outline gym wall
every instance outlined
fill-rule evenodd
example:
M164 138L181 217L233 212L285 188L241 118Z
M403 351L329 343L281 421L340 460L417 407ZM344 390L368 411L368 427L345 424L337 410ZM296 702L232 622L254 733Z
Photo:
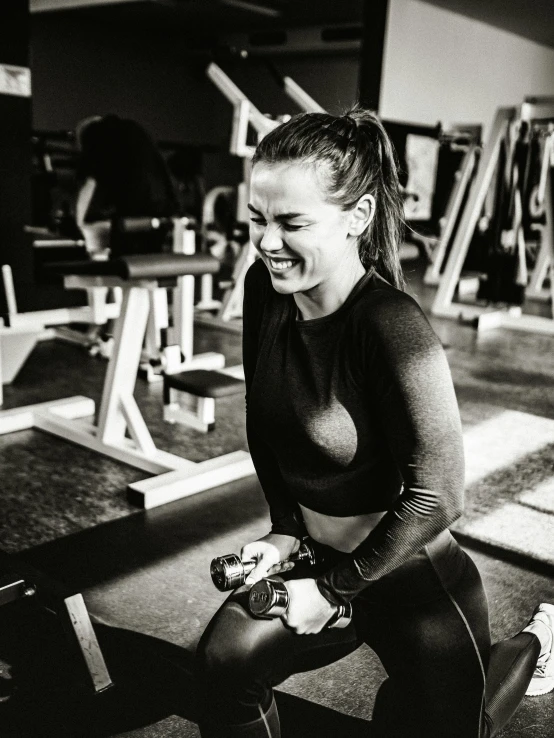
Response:
M482 123L487 131L498 106L519 105L526 95L554 95L554 50L508 32L417 0L390 0L380 110L384 118L424 124L447 123Z
M59 13L47 13L32 15L31 44L33 84L33 126L35 130L69 130L84 117L112 112L139 121L156 139L185 141L189 143L211 142L217 139L212 127L212 100L206 96L206 84L203 74L182 55L178 42L169 42L159 33L150 37L139 35L131 29L126 33L106 24L101 25Z

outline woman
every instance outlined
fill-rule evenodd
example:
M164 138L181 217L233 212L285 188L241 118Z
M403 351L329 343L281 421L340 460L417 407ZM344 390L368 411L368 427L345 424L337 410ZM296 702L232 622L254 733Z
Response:
M486 597L476 567L447 531L462 511L464 461L460 419L450 373L442 347L418 305L403 290L398 254L402 208L393 148L375 115L358 108L346 115L304 114L278 127L261 141L254 156L251 189L251 238L261 257L248 272L245 288L243 353L247 392L247 432L252 457L271 512L272 532L243 548L241 557L258 561L245 586L234 592L213 618L198 646L198 667L205 700L201 736L275 738L280 735L272 688L291 674L334 662L365 642L378 654L389 676L377 694L372 734L389 738L482 738L494 735L511 716L531 683L535 694L554 684L551 653L554 605L540 605L526 631L491 649ZM247 586L268 575L290 570L286 561L308 533L325 556L325 564L296 580L285 574L291 604L280 620L255 619L246 609ZM353 622L343 630L326 628L338 604L353 603Z

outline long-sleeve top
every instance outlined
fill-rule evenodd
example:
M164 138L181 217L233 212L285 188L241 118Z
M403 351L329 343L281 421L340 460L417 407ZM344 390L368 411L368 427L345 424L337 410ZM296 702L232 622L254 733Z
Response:
M293 296L276 293L266 266L260 259L251 266L245 279L243 355L246 384L246 416L248 442L255 468L269 506L273 532L299 537L306 534L299 505L329 516L347 517L374 512L387 512L363 542L316 582L323 595L333 603L345 603L376 580L403 564L460 516L463 503L464 460L460 418L449 367L442 346L416 301L369 270L360 280L340 308L328 316L300 321Z

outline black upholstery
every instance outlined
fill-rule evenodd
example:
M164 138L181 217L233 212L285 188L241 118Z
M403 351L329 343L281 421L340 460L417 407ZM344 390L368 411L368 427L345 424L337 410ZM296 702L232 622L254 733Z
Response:
M151 254L130 255L104 261L83 261L54 263L49 268L50 272L61 275L113 276L125 280L170 278L185 275L215 274L219 269L219 261L208 254L199 254L189 255L169 253Z
M200 397L219 398L245 392L245 385L244 381L216 371L200 370L190 370L174 374L166 374L164 377L164 388L167 392L170 387Z

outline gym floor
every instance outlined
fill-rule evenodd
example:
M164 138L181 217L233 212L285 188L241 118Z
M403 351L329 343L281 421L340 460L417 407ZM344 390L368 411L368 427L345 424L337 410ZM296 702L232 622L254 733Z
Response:
M149 511L137 510L126 501L126 485L146 474L37 431L23 431L0 437L0 463L4 471L0 495L0 546L85 595L115 687L93 698L80 690L56 619L35 609L31 601L4 606L0 611L0 722L5 738L130 736L144 738L197 738L191 669L196 643L211 614L225 597L212 586L208 571L211 557L233 551L267 531L267 512L255 479L238 482ZM493 640L512 635L525 624L538 601L554 601L553 505L554 469L554 355L551 337L496 330L478 336L471 327L433 319L451 365L469 449L473 449L466 514L456 533L478 563L489 594ZM285 738L313 736L370 736L373 697L383 677L382 668L370 650L364 648L320 672L294 676L282 685L277 694ZM66 344L48 341L39 345L13 385L5 388L4 409L79 394L99 400L106 363ZM209 435L162 423L161 386L138 382L135 395L158 446L196 461L246 447L242 396L220 400L216 410L216 429ZM551 738L554 734L554 693L526 699L501 738ZM222 350L229 365L240 362L240 336L205 328L198 330L196 351ZM433 291L422 284L422 264L416 260L404 263L411 291L426 309Z

